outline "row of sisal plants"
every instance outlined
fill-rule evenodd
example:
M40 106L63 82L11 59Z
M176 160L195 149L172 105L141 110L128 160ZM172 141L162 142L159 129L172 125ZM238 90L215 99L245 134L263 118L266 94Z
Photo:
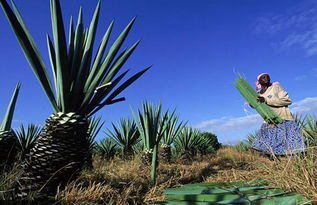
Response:
M171 112L166 111L162 116L162 105L153 106L153 103L144 103L142 106L142 111L138 110L139 118L124 118L116 125L112 123L113 131L109 129L105 130L106 139L102 140L98 143L95 142L96 137L101 130L104 123L101 121L101 117L95 118L96 117L89 118L89 123L87 143L89 144L89 154L92 155L93 153L101 156L105 159L111 159L117 154L125 158L129 158L135 154L142 154L143 164L150 165L152 161L153 151L158 138L160 139L158 144L159 152L159 159L167 162L171 162L172 152L176 161L180 159L187 161L197 154L207 154L220 147L215 135L206 132L204 134L197 129L186 126L187 123L179 120L179 116L175 115L175 111ZM10 125L6 130L10 130L10 137L5 137L9 134L2 134L0 139L11 139L11 145L5 144L10 150L1 153L5 154L2 158L2 163L3 167L12 167L14 161L18 163L26 157L34 146L42 131L40 126L30 124L26 127L22 124L19 130L12 130ZM2 128L6 124L11 124L15 105L20 86L18 83L8 107L7 113L2 124ZM86 168L91 169L93 168L91 157L87 157L84 162ZM0 145L5 145L2 141Z
M152 180L155 181L155 170L160 159L166 162L171 162L173 155L175 160L189 160L199 153L203 155L214 151L220 147L217 137L214 134L206 132L202 132L197 129L187 126L187 123L179 120L179 116L175 114L175 110L162 112L162 104L160 103L156 105L150 102L144 102L142 105L142 109L138 109L136 114L132 109L133 118L123 118L117 125L112 123L113 130L107 129L105 132L105 138L95 145L95 153L101 156L105 159L112 159L117 153L126 159L135 154L141 155L142 163L145 165L152 165Z
M8 20L34 74L51 104L53 112L46 120L43 129L33 126L23 127L19 140L12 141L14 135L11 126L14 106L5 118L6 122L2 124L0 132L1 137L0 144L2 152L7 157L13 147L20 147L13 144L19 143L23 146L29 145L27 149L21 150L24 156L21 163L22 171L13 188L16 192L14 196L18 199L26 198L38 200L51 198L70 181L77 178L84 167L92 167L92 152L95 148L94 139L101 128L99 119L93 116L101 109L118 102L124 101L126 98L118 96L149 70L150 66L128 77L129 70L122 70L125 64L140 42L139 40L129 48L121 49L135 21L134 17L110 46L109 44L114 24L114 20L110 23L101 41L98 45L98 49L94 52L96 34L101 5L99 0L88 29L84 27L83 18L83 8L79 9L77 24L71 16L68 28L68 39L66 35L66 30L64 23L61 6L59 0L50 0L50 9L53 39L48 33L46 39L51 74L39 50L16 5L12 2L12 7L4 0L0 0L0 5ZM143 143L141 146L145 153L157 153L159 144L172 123L174 118L174 112L161 113L161 104L154 108L151 104L145 103L142 111L138 110L138 115L134 114L136 126ZM173 140L166 139L165 148L171 146ZM152 165L156 165L156 154L152 154ZM181 149L183 142L178 145L175 138L175 148ZM15 96L17 95L20 85L18 84ZM28 135L36 136L33 141ZM16 96L11 104L15 105ZM102 146L108 146L105 141ZM13 161L6 158L8 163ZM125 152L131 152L128 148Z

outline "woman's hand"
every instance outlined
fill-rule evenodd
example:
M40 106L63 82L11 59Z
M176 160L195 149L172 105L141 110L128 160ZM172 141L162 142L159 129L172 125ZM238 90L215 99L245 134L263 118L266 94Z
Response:
M256 100L257 102L264 103L265 102L265 98L260 96L258 96Z

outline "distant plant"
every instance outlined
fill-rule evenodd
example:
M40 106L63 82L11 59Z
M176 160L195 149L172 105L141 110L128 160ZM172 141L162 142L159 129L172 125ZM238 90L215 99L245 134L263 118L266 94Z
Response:
M134 153L136 154L140 154L140 155L144 154L144 145L142 141L143 140L140 141L132 147Z
M317 146L317 123L316 116L312 115L304 115L306 116L295 115L295 121L300 125L301 129L301 134L305 137L307 146Z
M155 106L150 102L144 102L142 105L142 110L138 110L138 118L132 109L132 112L141 138L144 146L144 154L149 156L144 156L144 164L148 164L151 163L152 155L154 148L161 140L163 136L164 129L166 129L162 127L167 126L167 125L166 121L168 116L168 112L165 112L162 116L162 105L161 103Z
M174 144L175 139L181 132L185 125L187 124L182 121L179 122L179 116L173 115L173 113L169 113L169 118L171 118L170 122L168 123L164 132L162 138L160 142L161 148L159 155L160 155L159 158L165 161L170 162L172 157L171 146L173 142Z
M250 145L242 141L238 142L237 144L233 145L233 148L238 151L248 151L250 149Z
M142 162L145 164L149 164L150 159L152 161L152 165L151 178L152 184L154 184L156 180L157 155L159 143L163 136L163 134L174 115L173 111L171 115L167 110L165 113L162 113L162 104L160 103L155 106L151 102L146 102L142 104L142 111L138 109L138 118L132 109L132 113L137 124L138 130L140 134L142 141L144 145L144 155Z
M96 118L94 117L90 118L89 119L88 133L87 142L89 150L89 151L88 155L85 160L85 165L87 169L91 169L93 168L92 159L92 154L96 145L95 139L96 137L99 133L104 123L103 121L101 124L101 117Z
M247 137L246 141L249 146L251 146L257 134L257 131L256 131L249 133L247 136Z
M256 136L257 132L258 131L253 131L255 132L252 132L248 134L247 135L246 140L241 141L236 144L232 146L235 150L242 151L249 151L251 148L253 142Z
M199 150L199 147L203 141L203 139L201 136L201 132L197 129L189 127L185 127L179 135L175 140L175 147L177 151L177 152L181 157L182 159L187 160L191 158L197 154Z
M15 133L17 142L16 144L18 153L19 151L20 159L22 159L22 161L34 146L36 141L39 137L41 133L42 129L40 126L32 124L30 124L26 127L22 124L19 129L15 131Z
M203 155L214 152L219 149L221 145L218 141L218 139L216 135L212 133L206 132L202 132L201 135L202 140L198 147L199 152Z
M100 156L104 159L108 160L112 159L115 155L117 151L117 145L112 139L108 138L105 139L96 144L95 149L95 153Z
M113 139L116 144L118 145L120 150L121 150L122 156L131 156L133 153L133 146L137 144L140 140L140 136L136 123L131 119L128 118L124 119L120 119L120 123L116 126L116 125L112 123L112 125L114 132L109 129L107 129L106 135Z

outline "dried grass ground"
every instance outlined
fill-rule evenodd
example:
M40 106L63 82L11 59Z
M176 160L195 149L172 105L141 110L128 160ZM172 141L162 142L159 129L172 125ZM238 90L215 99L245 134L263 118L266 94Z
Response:
M179 186L183 184L201 182L217 182L250 181L258 179L265 179L271 184L290 191L295 191L313 200L317 200L317 156L312 152L305 156L293 159L285 158L271 160L266 157L251 151L238 151L232 148L222 148L215 154L200 157L196 157L192 160L185 163L175 162L168 164L160 162L157 175L157 182L155 186L151 186L150 181L150 167L144 167L138 157L128 160L117 158L110 161L106 162L97 157L94 158L94 169L90 171L84 171L78 180L69 184L66 189L58 193L57 198L62 204L114 204L118 205L131 204L149 204L155 201L160 201L165 199L161 192L164 189Z

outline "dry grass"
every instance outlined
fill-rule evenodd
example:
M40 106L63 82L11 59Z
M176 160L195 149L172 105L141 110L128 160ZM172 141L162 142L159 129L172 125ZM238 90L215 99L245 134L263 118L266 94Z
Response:
M271 185L282 188L289 191L295 191L307 197L312 200L317 200L317 163L316 148L310 148L311 150L306 154L302 156L297 156L295 155L291 158L275 158L271 160L256 153L250 151L248 152L239 152L230 148L223 149L218 152L218 157L223 157L227 159L231 159L233 164L245 163L242 167L242 169L233 168L229 170L221 170L215 175L210 177L205 181L212 182L219 182L244 181L250 181L258 179L265 179Z
M161 192L164 189L179 186L183 184L199 182L221 182L246 181L252 181L258 179L264 179L273 185L291 191L295 191L311 199L317 199L317 190L316 188L317 176L316 152L312 150L309 154L291 159L285 158L271 160L266 157L251 151L240 151L230 148L224 148L219 150L217 154L201 157L197 157L186 164L174 162L168 164L160 163L157 175L157 182L154 187L150 185L150 168L142 166L139 157L128 160L116 158L108 162L103 161L99 158L94 158L94 170L90 171L84 171L78 180L68 185L66 189L60 192L56 197L64 204L88 204L92 203L109 204L149 204L155 201L160 201L165 199Z
M294 156L294 159L284 159L279 162L276 162L273 166L269 166L264 163L261 168L271 173L270 178L270 182L275 185L280 187L291 191L295 191L304 195L312 199L317 199L317 190L316 186L317 180L317 161L316 148L311 148L310 153L303 156ZM279 173L280 176L274 174L272 173Z
M204 158L196 158L192 160L192 162L186 164L172 163L168 164L160 163L157 175L157 183L153 186L151 186L150 179L150 167L141 166L140 158L137 157L130 160L123 160L119 158L116 158L108 162L106 162L97 157L94 160L94 169L90 171L84 171L78 180L68 185L65 190L59 192L56 198L65 204L90 203L121 204L149 204L155 201L163 200L164 198L161 192L164 189L179 186L183 184L195 182L201 182L212 173L215 172L211 168L210 164L215 155L211 155Z
M14 192L12 186L16 181L19 176L20 176L21 172L21 167L16 162L10 171L0 169L0 205L2 200L7 200L13 197L14 196Z
M222 182L245 181L251 181L259 179L264 179L272 185L291 191L295 191L303 195L312 200L317 200L317 147L311 147L306 155L289 158L278 158L270 159L252 151L239 151L229 147L220 149L216 154L201 157L197 157L185 163L181 161L176 161L169 164L165 163L160 163L157 171L157 181L155 185L151 185L150 180L150 167L143 166L139 157L128 159L115 158L110 161L105 161L98 157L94 157L94 169L83 171L80 177L75 181L69 184L64 190L60 190L56 196L57 201L63 204L111 204L115 205L136 204L150 204L156 201L161 201L165 199L161 191L167 188L182 186L184 184L202 182ZM21 171L17 165L10 173L2 173L0 179L0 197L5 197L6 192L18 176Z

